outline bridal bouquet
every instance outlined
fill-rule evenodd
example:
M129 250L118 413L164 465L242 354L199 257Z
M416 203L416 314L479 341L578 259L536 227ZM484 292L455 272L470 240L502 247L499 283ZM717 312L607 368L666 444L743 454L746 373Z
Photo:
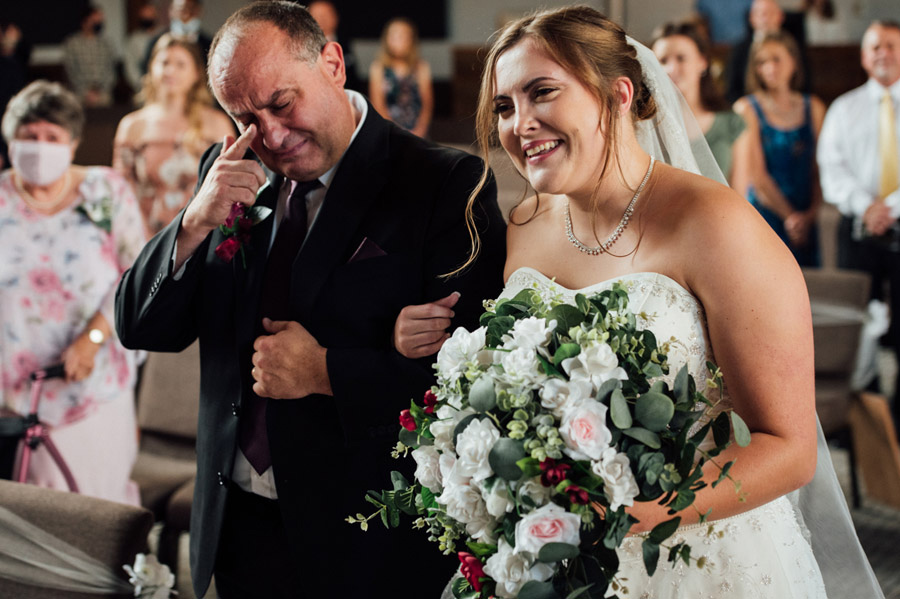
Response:
M529 288L489 306L476 331L456 330L437 355L437 385L426 392L422 406L414 402L401 413L398 455L410 450L417 465L413 484L398 472L392 473L393 490L369 491L366 499L378 509L370 517L359 514L346 519L365 527L378 514L386 526L399 526L401 512L418 517L414 526L425 528L444 553L457 553L462 567L451 588L456 598L517 597L521 599L540 599L610 596L622 587L615 577L618 566L616 551L636 520L624 509L637 501L660 503L672 517L656 526L643 540L643 556L648 573L653 574L663 547L669 560L691 563L690 547L682 543L666 543L681 523L677 513L693 505L707 463L720 469L716 484L727 478L731 462L719 466L713 459L734 440L741 445L749 443L749 430L734 411L714 411L716 402L703 395L685 367L667 382L669 341L660 342L649 329L638 326L649 319L629 310L627 290L618 284L591 297L577 295L573 306ZM721 373L709 363L710 377L702 384L722 397Z

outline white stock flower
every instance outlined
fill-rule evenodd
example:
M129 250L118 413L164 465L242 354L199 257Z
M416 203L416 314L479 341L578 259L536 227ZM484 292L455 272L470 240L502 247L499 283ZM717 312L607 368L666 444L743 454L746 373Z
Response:
M627 380L627 375L624 370L618 366L618 358L607 343L600 343L583 348L577 356L563 360L561 364L563 368L572 380L581 379L590 381L597 389L609 379Z
M465 525L468 534L477 540L490 540L494 522L487 510L485 503L482 498L481 493L475 486L467 484L460 485L447 483L443 492L437 499L440 504L446 506L446 512L452 518Z
M499 375L498 379L514 387L529 387L547 378L542 369L536 353L533 349L517 348L507 352L500 352L500 363L503 369L503 374Z
M469 484L470 477L461 475L455 467L457 460L456 456L452 451L448 451L441 454L439 460L439 468L441 475L441 481L444 486Z
M456 451L458 458L455 466L461 475L470 477L476 481L483 480L494 474L488 460L489 453L501 435L499 431L489 419L475 419L470 421L466 427L458 436L456 446Z
M551 494L551 489L542 485L537 478L532 478L520 483L517 489L517 494L519 498L526 496L530 498L537 507L544 505L549 501ZM527 511L533 509L523 504L522 508Z
M508 334L502 335L503 349L513 349L520 348L541 351L542 355L547 355L546 347L549 343L556 325L556 319L547 323L546 319L533 317L517 320Z
M559 431L566 445L564 452L575 460L599 460L603 451L608 448L612 438L612 434L606 424L607 407L594 399L587 399L573 405L569 405L563 413L561 425Z
M634 498L640 494L637 482L631 469L628 456L610 447L602 452L600 460L593 462L591 468L593 472L603 480L605 493L610 502L610 510L617 510L621 505L632 506Z
M439 464L440 454L434 446L423 446L412 451L412 456L417 465L414 475L416 479L425 487L436 493L441 491L442 487L442 478Z
M479 353L484 349L486 328L480 327L471 333L460 326L443 345L438 353L437 362L438 372L441 378L451 382L456 381L467 370L467 364L476 361Z
M555 504L550 503L524 516L516 525L515 533L516 545L515 552L519 553L524 551L537 556L544 545L550 543L563 543L578 546L580 542L580 534L581 516L570 512Z
M558 378L551 378L544 383L540 390L541 404L544 408L549 409L559 419L566 407L592 397L593 387L590 381L583 379L575 379L568 381Z
M467 416L475 413L473 409L458 410L448 406L442 406L436 412L437 420L432 422L429 429L434 437L434 447L441 452L453 451L453 434L458 423Z
M551 565L535 561L526 554L517 553L502 536L498 544L498 550L485 563L484 572L494 580L497 584L495 592L499 597L510 598L515 598L524 584L532 580L545 581L553 575L554 569Z
M498 477L489 492L482 485L482 495L485 501L487 510L490 515L496 518L501 518L507 513L511 512L516 505L510 495L509 488L506 482Z

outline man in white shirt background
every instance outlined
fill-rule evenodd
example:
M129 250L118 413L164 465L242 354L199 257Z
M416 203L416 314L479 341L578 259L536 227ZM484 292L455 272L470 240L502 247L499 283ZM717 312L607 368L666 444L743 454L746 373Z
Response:
M868 271L872 276L872 298L881 300L885 294L885 284L889 285L892 325L888 335L895 352L900 356L900 251L900 190L897 185L900 168L900 65L900 23L892 21L875 21L866 29L861 46L861 63L869 78L865 84L837 98L828 110L820 135L817 156L824 199L839 209L842 215L838 236L838 267ZM900 403L894 395L893 410L895 423L900 425Z

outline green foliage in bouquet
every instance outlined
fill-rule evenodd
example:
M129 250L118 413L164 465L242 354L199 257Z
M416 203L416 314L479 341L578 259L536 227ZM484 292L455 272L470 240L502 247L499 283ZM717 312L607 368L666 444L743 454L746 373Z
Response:
M702 393L685 366L671 379L666 355L674 339L660 342L646 325L653 316L631 312L626 287L619 284L590 297L578 294L572 305L529 288L489 306L475 332L458 329L442 348L436 365L438 384L426 393L423 406L414 402L402 413L397 456L411 452L418 465L415 483L393 471L391 490L369 491L365 499L377 508L372 515L357 514L346 519L365 528L376 515L389 527L399 526L402 513L416 518L414 526L425 529L444 553L458 553L461 575L451 587L456 598L516 597L520 599L601 598L610 589L621 592L616 551L636 521L625 509L636 501L655 502L668 508L669 519L658 524L642 539L643 558L648 574L654 574L663 548L670 562L696 563L687 544L667 544L682 520L678 513L693 506L697 492L704 488L703 467L712 463L721 473L713 486L728 478L732 462L719 465L715 459L733 440L743 447L750 442L750 431L734 411L715 409L722 396L722 375L712 363L704 387L719 398L714 401Z

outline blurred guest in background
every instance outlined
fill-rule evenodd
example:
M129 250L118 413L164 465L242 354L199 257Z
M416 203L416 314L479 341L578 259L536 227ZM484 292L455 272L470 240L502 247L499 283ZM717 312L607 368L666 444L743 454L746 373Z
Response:
M2 134L9 144L12 169L0 173L0 257L0 404L23 415L29 411L29 373L61 361L65 365L65 378L46 381L38 413L40 420L53 427L52 438L73 474L81 493L111 500L138 504L137 487L129 478L137 447L134 407L135 353L124 349L112 332L114 292L121 274L129 267L143 245L144 237L138 205L128 183L112 169L71 165L85 119L77 97L57 83L37 81L23 88L9 103L2 120ZM67 490L68 486L43 445L33 455L27 481L43 486Z
M824 119L825 106L817 97L799 93L804 75L797 45L788 33L770 33L751 48L747 86L753 93L735 103L735 110L745 118L749 132L757 142L751 151L750 184L748 198L788 246L801 266L820 266L817 226L817 215L823 201L816 162L816 141Z
M125 116L119 124L115 137L113 166L135 186L148 236L152 236L170 222L189 200L196 184L200 156L208 146L235 132L229 118L214 107L207 87L204 63L196 44L165 34L157 41L152 53L149 72L144 78L144 85L138 97L144 107Z
M109 44L101 35L104 24L104 16L101 9L90 4L85 10L81 22L80 30L67 38L64 42L64 66L69 82L76 93L86 107L97 107L110 105L112 101L112 90L116 82L115 63L113 52Z
M339 14L334 4L327 0L316 0L308 4L307 9L322 30L327 40L338 43L342 46L347 77L345 88L357 91L364 92L357 70L358 63L352 50L350 41L338 38Z
M4 110L10 98L24 86L30 53L30 45L23 39L22 32L16 24L11 22L0 20L0 114ZM0 135L0 171L8 165L7 145Z
M670 77L681 92L691 109L720 168L733 188L745 195L747 182L748 146L745 121L734 111L723 96L710 72L710 58L709 43L696 24L689 22L663 24L654 33L652 49Z
M707 23L709 36L713 44L734 45L742 41L747 36L747 17L753 0L696 0L694 9Z
M141 89L141 78L143 74L142 66L146 56L151 40L155 38L158 32L156 31L158 18L156 6L151 3L140 5L138 12L137 28L128 36L123 59L124 72L127 80L132 89L136 92Z
M809 46L843 44L849 41L845 23L837 14L832 0L804 0L803 4L804 22L806 41Z
M172 0L169 10L170 23L168 28L162 31L152 38L145 49L142 72L146 73L149 69L151 54L159 38L166 33L170 33L171 35L198 44L203 62L203 68L205 69L207 57L212 40L211 36L201 29L201 17L203 9L201 0Z
M380 50L377 58L372 64L369 71L369 99L379 114L421 137L426 137L430 125L433 109L433 96L430 66L425 60L421 59L417 28L410 20L399 16L388 22L382 33Z
M824 199L839 209L842 215L838 236L838 267L867 271L873 276L872 299L891 300L892 326L887 338L900 357L900 232L900 183L900 32L900 23L893 21L876 21L869 26L864 35L861 48L861 63L869 78L865 84L837 98L829 109L822 129L818 157ZM900 431L900 402L895 394L893 405L894 419ZM885 292L886 282L890 292L888 299Z

